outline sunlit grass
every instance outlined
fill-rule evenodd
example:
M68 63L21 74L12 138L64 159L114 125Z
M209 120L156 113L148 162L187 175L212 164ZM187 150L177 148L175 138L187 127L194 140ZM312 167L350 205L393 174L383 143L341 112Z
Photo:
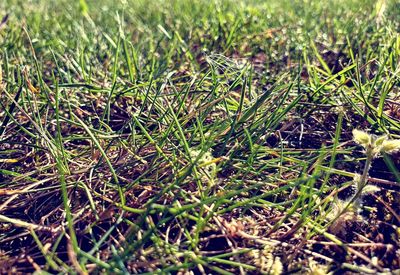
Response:
M353 140L353 128L400 139L399 67L400 58L400 5L395 1L204 1L169 0L165 1L93 1L27 1L7 0L0 3L0 121L0 272L103 273L176 273L223 274L311 272L346 272L376 273L400 269L399 254L399 153L385 154L371 162ZM346 214L339 203L355 197L354 178L367 169L362 186L378 186L380 191L362 196L356 216Z

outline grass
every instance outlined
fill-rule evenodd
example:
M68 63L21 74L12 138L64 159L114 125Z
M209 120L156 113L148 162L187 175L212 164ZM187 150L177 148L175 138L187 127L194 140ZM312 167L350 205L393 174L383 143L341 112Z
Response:
M363 129L377 135L388 134L392 139L400 138L400 35L400 7L398 1L278 1L132 0L29 1L7 0L0 3L0 161L0 272L99 273L258 274L303 273L316 274L354 272L364 273L393 272L400 269L400 196L400 154L386 155L373 161L367 182L380 190L363 196L360 210L333 218L340 204L355 193L353 178L364 170L365 155L353 140L352 129Z

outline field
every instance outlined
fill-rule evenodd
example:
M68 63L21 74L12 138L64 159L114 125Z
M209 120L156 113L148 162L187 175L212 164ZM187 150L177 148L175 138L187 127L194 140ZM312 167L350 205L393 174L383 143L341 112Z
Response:
M73 274L258 274L387 274L400 271L400 4L395 0L266 0L151 0L2 0L0 8L0 273Z

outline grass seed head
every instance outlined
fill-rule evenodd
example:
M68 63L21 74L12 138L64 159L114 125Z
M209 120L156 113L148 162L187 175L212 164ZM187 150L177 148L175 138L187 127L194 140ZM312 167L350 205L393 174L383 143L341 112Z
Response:
M385 140L382 142L381 149L382 152L390 154L394 153L400 150L400 140L396 139L398 140Z
M365 148L367 156L369 155L373 158L379 157L380 153L386 153L391 154L396 152L400 150L400 140L396 139L397 140L389 140L387 135L378 136L372 135L357 129L352 130L354 141Z
M353 138L355 142L366 148L370 143L371 145L371 136L367 133L363 131L356 129L355 128L352 132L353 134Z

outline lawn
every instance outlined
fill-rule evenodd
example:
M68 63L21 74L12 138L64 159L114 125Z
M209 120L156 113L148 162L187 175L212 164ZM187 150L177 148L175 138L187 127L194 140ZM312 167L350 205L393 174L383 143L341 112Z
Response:
M400 272L400 2L393 0L266 0L75 0L1 0L0 9L0 273L73 274L324 274L362 273L367 274Z

